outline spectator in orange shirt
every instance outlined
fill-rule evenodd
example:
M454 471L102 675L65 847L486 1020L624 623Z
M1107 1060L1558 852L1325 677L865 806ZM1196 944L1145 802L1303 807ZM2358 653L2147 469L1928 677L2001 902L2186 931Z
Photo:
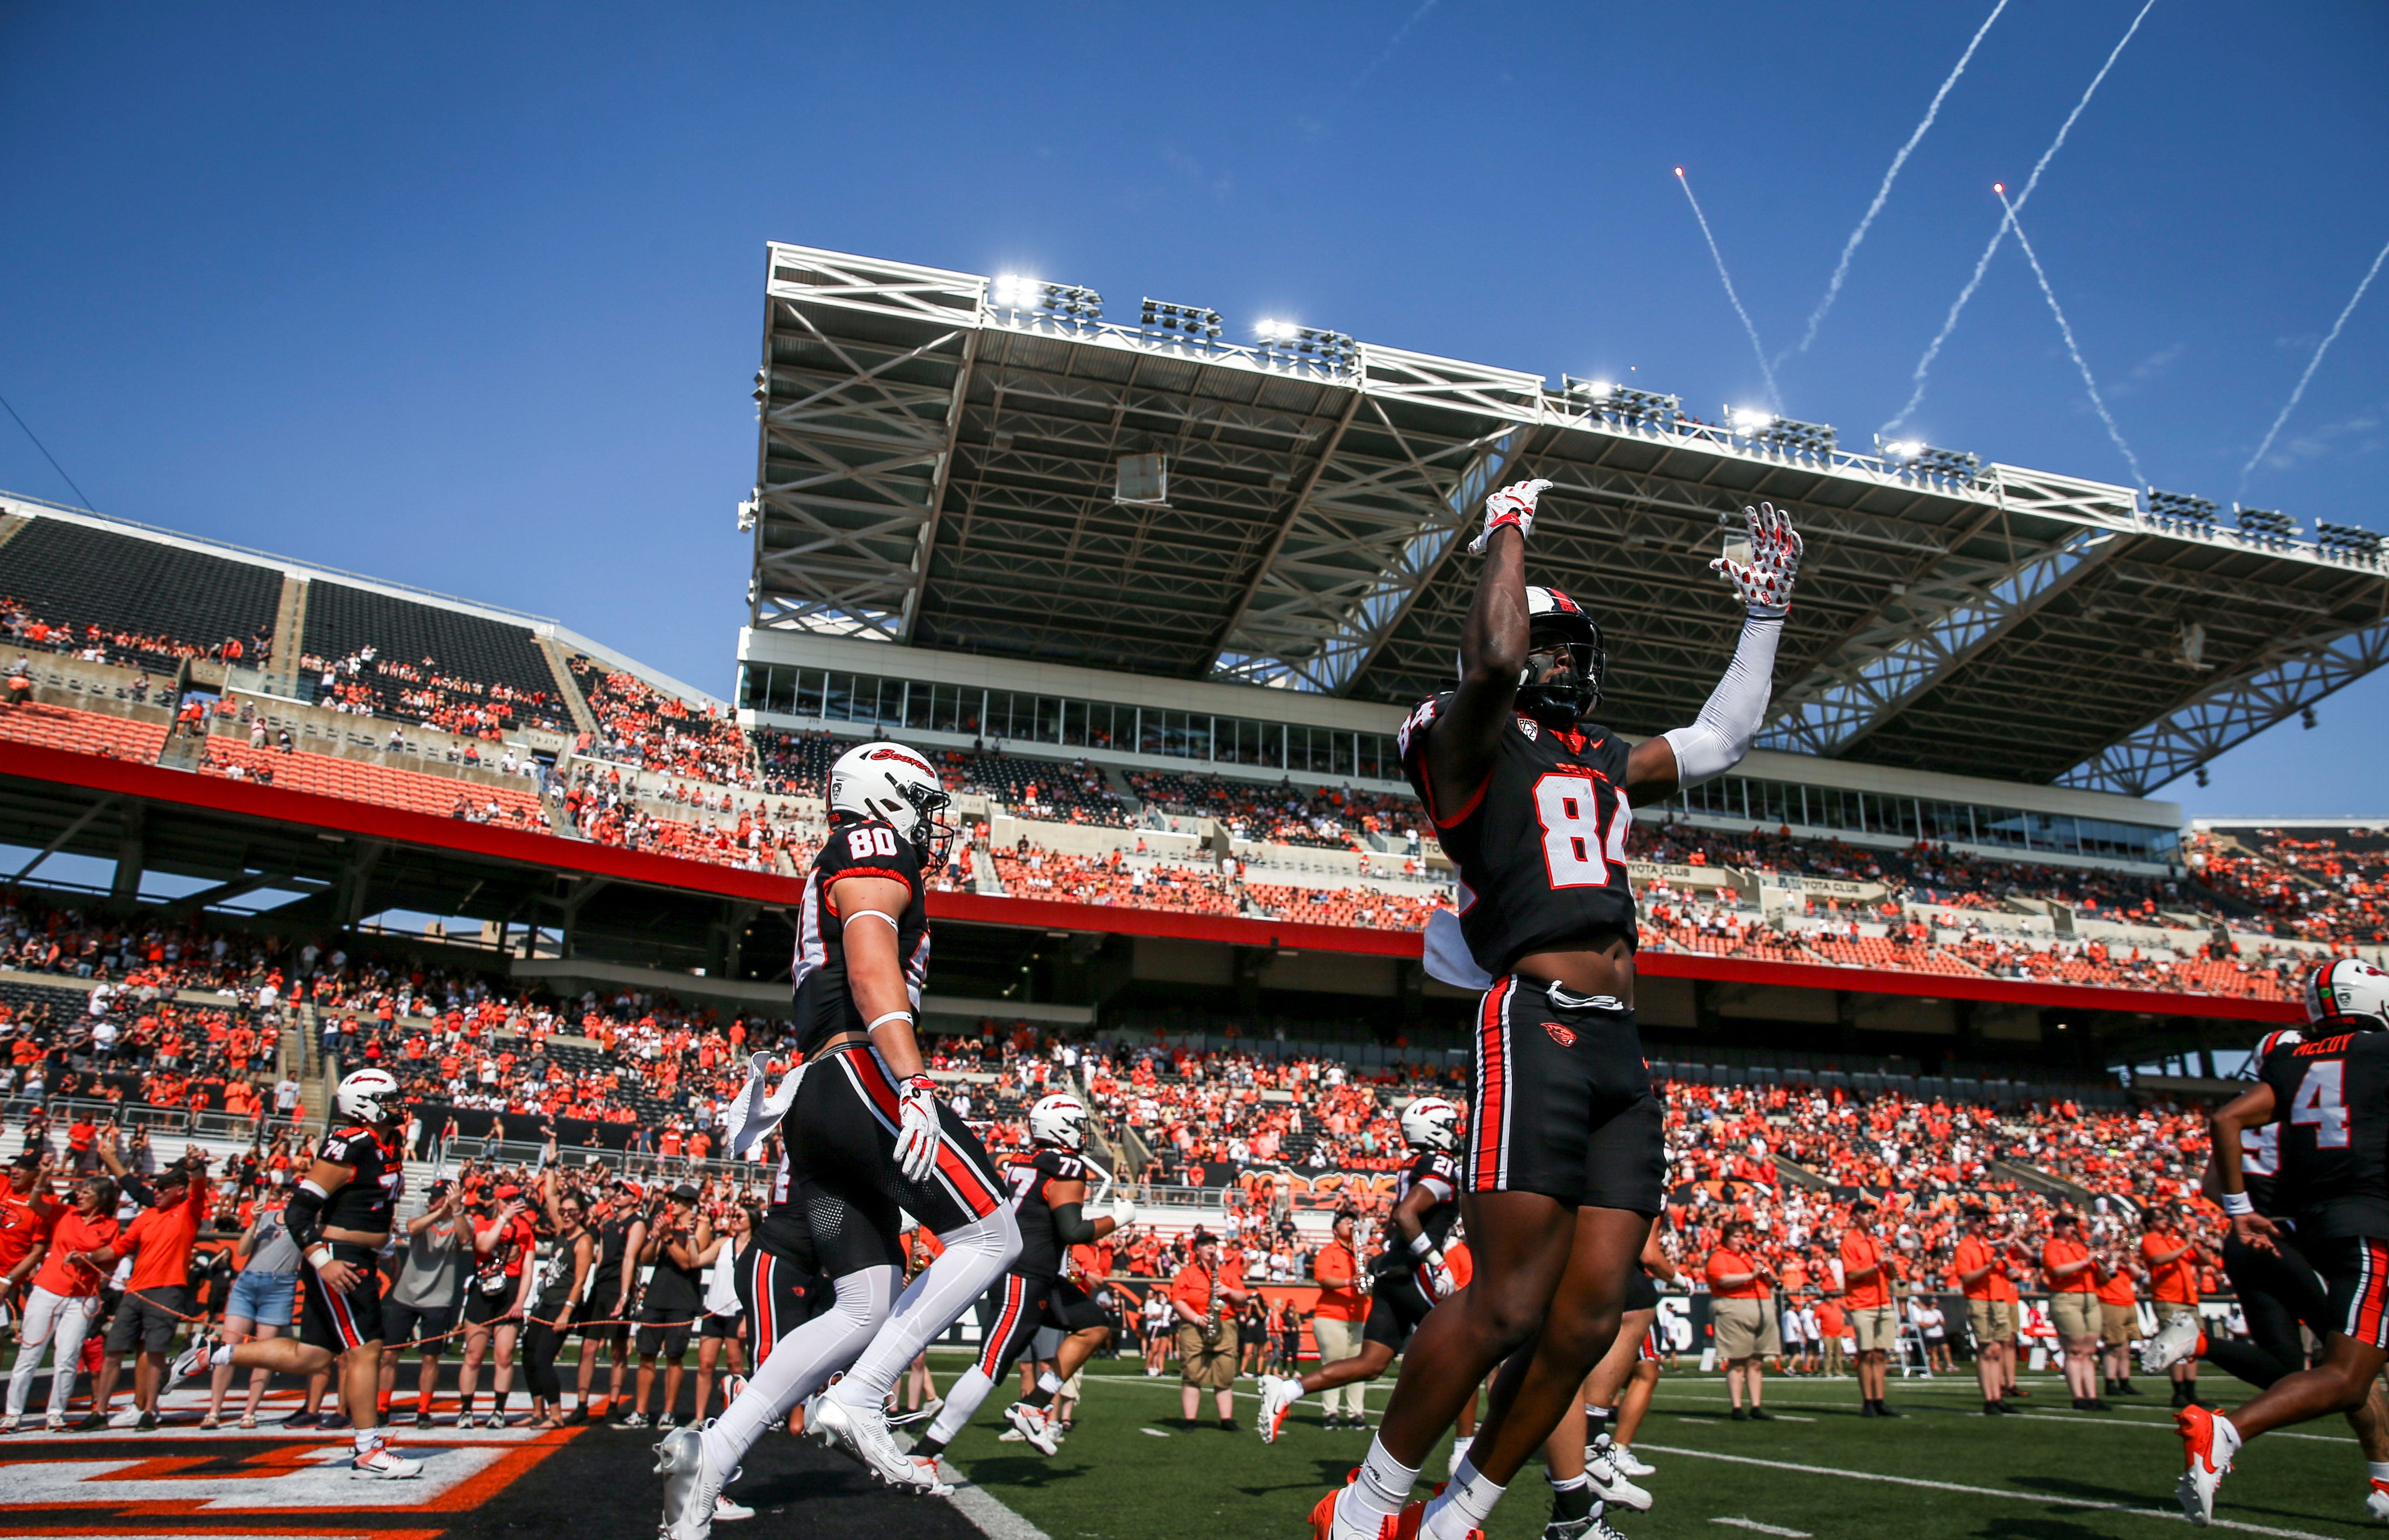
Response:
M1171 1283L1170 1301L1177 1321L1177 1345L1181 1360L1182 1414L1187 1430L1196 1427L1201 1389L1213 1390L1220 1427L1233 1432L1233 1387L1238 1357L1237 1313L1248 1296L1240 1269L1222 1261L1219 1241L1199 1228L1192 1237L1194 1260L1179 1271Z
M1877 1205L1863 1197L1852 1206L1852 1222L1841 1240L1838 1257L1843 1288L1840 1308L1858 1349L1856 1369L1861 1398L1861 1417L1898 1416L1884 1403L1888 1355L1899 1338L1898 1315L1890 1294L1891 1282L1883 1248L1872 1230Z
M1312 1330L1322 1365L1359 1356L1361 1347L1361 1330L1368 1305L1358 1286L1359 1266L1354 1245L1357 1213L1348 1207L1337 1210L1332 1240L1314 1256L1312 1271L1322 1289L1312 1315ZM1322 1392L1325 1412L1324 1428L1366 1427L1363 1397L1366 1381L1356 1381L1347 1385L1331 1385ZM1292 1374L1300 1374L1298 1363L1290 1366Z
M1725 1363L1733 1420L1771 1419L1761 1406L1762 1358L1782 1354L1779 1330L1771 1305L1773 1275L1753 1245L1751 1223L1737 1219L1725 1226L1720 1245L1707 1257L1705 1271L1711 1289L1713 1330L1718 1358Z
M2136 1290L2132 1265L2124 1250L2110 1244L2100 1258L2102 1280L2097 1292L2101 1314L2101 1335L2103 1343L2102 1388L2103 1394L2140 1394L2130 1381L2131 1364L2130 1344L2139 1335Z
M2180 1321L2198 1321L2197 1246L2188 1236L2188 1215L2178 1203L2163 1210L2143 1232L2140 1254L2147 1269L2160 1332ZM2169 1372L2173 1384L2173 1408L2199 1406L2196 1394L2197 1355L2191 1353L2171 1366Z
M137 1352L133 1415L126 1423L143 1432L154 1430L168 1354L177 1330L198 1316L188 1285L189 1262L200 1223L209 1212L211 1189L205 1153L193 1145L182 1160L160 1172L153 1190L130 1173L111 1144L99 1146L100 1155L127 1192L147 1205L109 1247L93 1254L92 1263L106 1272L127 1254L135 1258L124 1295L109 1326L93 1399L92 1415L105 1419L124 1352Z
M2089 1247L2080 1240L2078 1216L2063 1211L2052 1217L2050 1238L2043 1244L2040 1261L2045 1281L2050 1293L2050 1317L2063 1351L2063 1372L2076 1410L2108 1410L2110 1405L2092 1393L2100 1325L2097 1265Z
M2016 1414L2020 1410L2005 1405L2006 1358L2016 1328L2012 1284L2001 1294L2008 1263L2005 1244L1989 1240L1988 1210L1975 1204L1963 1210L1965 1235L1955 1249L1950 1267L1967 1301L1968 1323L1975 1342L1977 1378L1983 1394L1985 1415Z

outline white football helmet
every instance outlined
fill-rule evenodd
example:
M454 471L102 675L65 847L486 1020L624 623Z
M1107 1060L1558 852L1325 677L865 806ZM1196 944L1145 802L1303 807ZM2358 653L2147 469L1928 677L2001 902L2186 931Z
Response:
M942 816L952 801L937 773L921 755L899 744L875 741L850 749L835 761L829 774L827 803L831 810L886 821L914 846L925 869L942 865L956 831Z
M1029 1134L1034 1144L1075 1152L1082 1149L1088 1109L1079 1099L1065 1092L1044 1096L1031 1107L1028 1116Z
M2353 958L2339 958L2315 968L2307 977L2305 995L2306 1015L2310 1024L2336 1018L2361 1018L2349 1024L2358 1030L2389 1030L2389 974L2370 963Z
M1413 1100L1404 1109L1400 1116L1400 1128L1406 1143L1412 1149L1429 1149L1448 1152L1457 1148L1461 1113L1457 1104L1439 1097L1428 1096Z
M371 1124L382 1124L397 1114L400 1086L391 1073L375 1066L354 1071L340 1081L336 1090L336 1106L342 1116Z

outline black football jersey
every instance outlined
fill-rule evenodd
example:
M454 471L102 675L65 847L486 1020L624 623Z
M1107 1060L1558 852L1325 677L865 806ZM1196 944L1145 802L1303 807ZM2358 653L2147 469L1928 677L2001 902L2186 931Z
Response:
M1422 1150L1396 1181L1391 1202L1396 1208L1421 1184L1428 1185L1435 1194L1435 1202L1422 1218L1422 1228L1434 1248L1441 1251L1459 1215L1458 1196L1462 1189L1459 1163L1452 1153ZM1386 1251L1409 1261L1409 1242L1389 1221L1385 1228Z
M2243 1190L2257 1214L2270 1217L2289 1217L2278 1206L2277 1180L2280 1168L2279 1143L2280 1125L2275 1124L2242 1130ZM2260 1038L2252 1054L2259 1072L2266 1058L2278 1049L2297 1042L2301 1036L2293 1030L2277 1029Z
M1631 946L1637 936L1636 907L1625 854L1631 812L1624 790L1629 745L1599 725L1559 731L1520 713L1501 735L1487 782L1458 807L1438 807L1427 773L1425 744L1453 701L1449 691L1420 705L1397 734L1405 772L1427 809L1444 848L1460 869L1459 921L1476 963L1499 978L1524 954L1583 943L1603 933L1622 933Z
M387 1232L391 1228L393 1210L403 1191L403 1152L394 1133L387 1141L370 1126L360 1124L342 1126L326 1133L317 1152L317 1159L353 1168L351 1178L332 1193L322 1208L323 1226L364 1232Z
M2273 1200L2279 1214L2293 1219L2301 1234L2325 1238L2389 1236L2389 1033L2352 1033L2282 1046L2268 1056L2259 1074L2276 1099L2275 1148L2279 1165Z
M898 920L898 950L904 962L907 989L912 1004L918 1009L930 950L926 910L918 855L913 846L882 820L843 821L832 828L807 878L798 918L792 967L794 1016L799 1053L810 1056L832 1035L867 1027L848 986L836 885L842 877L873 876L904 883L911 896Z
M1004 1182L1013 1198L1023 1249L1011 1270L1021 1275L1048 1278L1058 1277L1067 1250L1054 1231L1048 1185L1056 1180L1084 1182L1087 1169L1082 1158L1071 1152L1050 1148L1014 1155L1004 1170Z

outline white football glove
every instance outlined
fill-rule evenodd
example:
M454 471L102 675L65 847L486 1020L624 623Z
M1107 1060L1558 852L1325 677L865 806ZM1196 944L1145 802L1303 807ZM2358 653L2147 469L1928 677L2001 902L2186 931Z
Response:
M1111 1215L1117 1230L1126 1229L1133 1221L1137 1213L1137 1204L1125 1198L1114 1200L1111 1208Z
M1449 1298L1456 1290L1455 1280L1440 1251L1433 1251L1426 1255L1420 1266L1424 1285L1432 1299L1441 1301Z
M1554 484L1548 479L1533 479L1513 484L1489 496L1486 503L1486 520L1484 528L1467 548L1472 554L1482 554L1494 529L1506 525L1518 527L1522 536L1530 536L1537 502L1540 492Z
M1746 565L1721 555L1708 565L1731 581L1753 616L1780 617L1787 613L1804 544L1787 512L1775 510L1769 503L1744 509L1751 546L1750 559Z
M906 1180L916 1184L925 1180L934 1168L940 1134L936 1086L926 1075L917 1075L903 1082L899 1088L900 1127L893 1152Z

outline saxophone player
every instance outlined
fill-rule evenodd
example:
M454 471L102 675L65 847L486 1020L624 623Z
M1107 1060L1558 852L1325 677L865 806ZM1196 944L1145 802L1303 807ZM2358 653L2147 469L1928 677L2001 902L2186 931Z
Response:
M1174 1277L1170 1295L1177 1320L1176 1343L1181 1364L1182 1417L1188 1431L1197 1426L1201 1391L1213 1391L1220 1427L1234 1431L1232 1389L1237 1370L1239 1343L1235 1315L1251 1294L1244 1286L1240 1261L1222 1259L1220 1244L1207 1231L1198 1228L1191 1236L1191 1260Z

